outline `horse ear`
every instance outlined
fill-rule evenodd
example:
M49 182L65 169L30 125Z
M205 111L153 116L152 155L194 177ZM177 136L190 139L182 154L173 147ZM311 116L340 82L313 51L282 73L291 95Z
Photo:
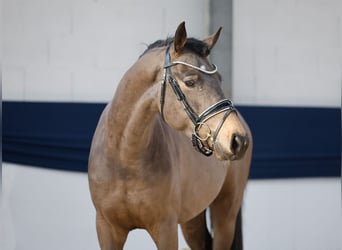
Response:
M187 40L187 35L185 26L185 22L183 21L184 22L180 23L175 33L174 44L174 48L176 52L177 53L181 52L185 45Z
M212 35L204 39L203 41L208 47L210 51L213 47L214 47L216 43L219 38L222 28L223 27L220 27L215 34Z

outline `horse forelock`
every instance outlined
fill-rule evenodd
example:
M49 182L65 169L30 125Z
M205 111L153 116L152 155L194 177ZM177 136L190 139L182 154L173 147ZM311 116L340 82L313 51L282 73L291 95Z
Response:
M205 57L209 55L210 54L210 50L208 46L202 41L195 38L188 38L186 43L185 45L185 49L187 49L191 51L197 55L201 57ZM171 45L174 41L174 37L168 37L167 39L163 40L158 40L148 45L147 48L140 57L147 53L149 51L155 48L158 48Z

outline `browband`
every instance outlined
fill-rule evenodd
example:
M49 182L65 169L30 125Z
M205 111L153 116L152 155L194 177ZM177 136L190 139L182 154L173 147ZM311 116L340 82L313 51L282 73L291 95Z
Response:
M181 64L195 69L206 74L215 74L217 71L218 70L216 65L214 64L212 64L213 70L207 70L201 67L198 67L188 63L180 61L174 61L164 66L164 68L168 68L178 64Z

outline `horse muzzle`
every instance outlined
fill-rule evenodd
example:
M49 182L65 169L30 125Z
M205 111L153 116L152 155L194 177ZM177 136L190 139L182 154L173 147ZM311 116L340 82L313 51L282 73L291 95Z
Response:
M241 159L244 155L247 149L249 144L249 140L247 136L243 136L238 134L233 134L230 144L230 148L231 156L230 155L231 160L236 160Z
M246 136L238 134L233 134L229 140L223 143L220 142L220 140L216 141L214 145L213 146L213 152L214 152L217 159L222 160L230 160L232 161L241 159L245 154L248 148L249 144L249 140L248 136Z

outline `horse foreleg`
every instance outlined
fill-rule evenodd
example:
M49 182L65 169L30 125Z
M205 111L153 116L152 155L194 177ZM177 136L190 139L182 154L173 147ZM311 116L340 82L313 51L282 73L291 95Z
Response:
M242 250L243 248L243 244L242 227L242 212L240 207L240 209L236 219L235 230L235 232L233 242L231 248L231 250Z
M210 235L206 225L206 217L205 213L206 209L203 212L198 215L194 218L185 223L181 224L182 231L185 239L189 246L192 250L211 250L212 248L212 239L211 235Z
M235 236L235 232L240 233L240 235L236 235L240 237L240 250L242 250L242 235L241 228L236 228L236 225L242 226L238 224L241 223L241 217L239 217L243 194L247 178L245 174L241 174L236 170L241 170L235 166L230 169L227 175L226 180L218 196L213 202L210 207L212 221L214 234L213 245L214 250L232 249L233 242ZM237 239L234 243L238 243ZM234 247L233 249L238 249Z
M250 144L243 158L237 161L230 162L225 182L224 183L219 194L210 206L211 215L214 233L213 246L213 250L229 249L238 250L242 250L243 248L241 221L241 207L244 191L247 183L252 153L252 138L250 134Z
M211 209L213 225L214 234L213 247L214 250L228 250L232 249L236 228L236 224L238 216L239 207L235 207L229 206L225 204L215 202L211 205ZM242 245L240 250L242 250Z
M155 243L158 249L163 250L177 250L178 248L178 225L177 220L173 219L167 219L169 220L164 220L160 221L153 226L148 231Z
M126 230L122 230L118 228L113 228L104 218L99 212L97 212L96 217L96 226L98 238L100 245L101 250L122 250L127 237L128 233Z

